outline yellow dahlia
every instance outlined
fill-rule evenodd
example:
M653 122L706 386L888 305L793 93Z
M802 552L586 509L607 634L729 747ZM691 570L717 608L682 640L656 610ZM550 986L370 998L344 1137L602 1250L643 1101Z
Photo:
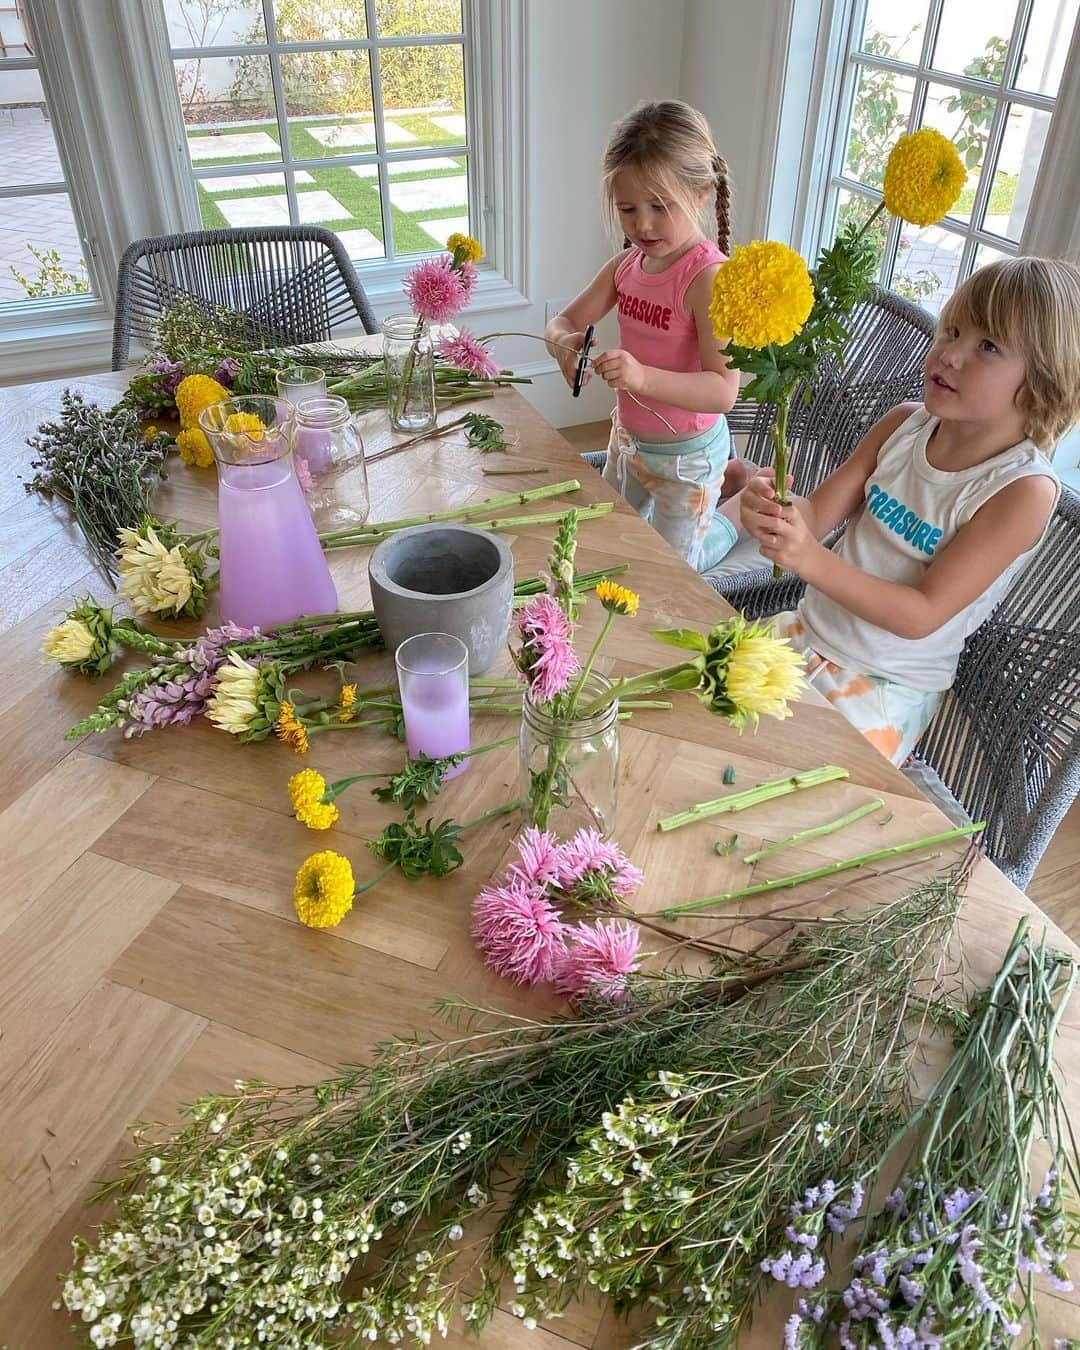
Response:
M966 181L966 171L954 144L937 130L928 127L901 137L891 150L884 175L884 201L888 211L917 226L928 226L940 220L954 205Z
M294 903L297 915L305 925L315 928L335 927L352 907L355 886L351 864L347 858L328 850L311 855L297 871L294 888Z
M475 264L483 255L483 249L479 241L472 237L459 232L454 232L449 235L446 242L446 248L454 257L455 263L467 262Z
M802 657L784 640L775 638L768 629L760 625L749 625L736 641L726 662L725 681L727 697L735 709L732 720L739 727L750 719L756 728L760 716L765 715L781 719L792 715L787 701L797 698L803 684Z
M94 653L97 643L95 636L87 624L78 619L69 617L52 629L43 640L40 650L47 660L69 665L77 665L83 663Z
M305 726L296 716L294 706L284 699L280 705L279 715L275 723L275 731L278 737L298 753L306 753L309 747L308 735Z
M709 313L716 338L755 349L789 342L800 330L810 313L814 300L813 286L805 263L799 254L781 243L773 241L755 241L745 246L737 246L728 262L720 267L714 279Z
M612 612L633 617L637 614L640 598L637 594L605 577L595 588L595 593L604 608Z
M199 414L207 407L229 397L229 392L219 383L211 377L203 374L196 374L185 377L177 387L175 398L182 429L197 427Z
M357 687L354 683L342 685L339 706L339 722L346 723L351 721L355 715L354 708L357 701Z
M214 690L207 702L207 716L214 725L234 735L240 735L249 729L258 712L259 670L235 652L229 652L225 663L220 666L216 674Z
M196 426L183 429L177 434L176 441L177 448L182 460L190 466L202 468L210 467L214 462L214 456L208 440L202 429Z
M138 530L124 527L117 534L122 547L118 551L119 592L130 600L133 611L137 614L153 613L179 615L191 598L195 580L179 545L168 548L158 537L152 525L144 525Z

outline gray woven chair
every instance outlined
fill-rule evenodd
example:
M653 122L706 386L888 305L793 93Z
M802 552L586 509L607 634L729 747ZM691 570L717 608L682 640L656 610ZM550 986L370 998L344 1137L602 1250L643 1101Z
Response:
M924 359L934 333L934 319L925 310L877 286L853 311L843 367L827 362L807 404L797 389L789 418L790 466L795 494L808 495L851 455L866 430L891 407L921 395ZM727 417L742 456L763 467L773 462L771 429L775 415L774 405L740 399ZM763 598L757 592L772 585L771 569L763 567L729 576L705 579L736 608L752 616L756 605L771 601L771 592Z
M247 318L251 338L267 345L294 344L328 340L334 328L358 317L367 333L379 331L374 314L342 242L331 231L315 226L271 226L243 229L198 231L137 240L126 249L119 264L112 358L114 371L126 365L132 338L152 338L157 320L177 300L185 297L238 312Z
M1021 888L1026 886L1053 834L1080 790L1080 496L1065 486L1042 547L989 618L966 642L954 685L941 702L918 747L917 757L934 773L971 820L987 820L983 843L989 857ZM759 618L795 607L804 585L792 575L775 582L770 579L746 591L744 613Z

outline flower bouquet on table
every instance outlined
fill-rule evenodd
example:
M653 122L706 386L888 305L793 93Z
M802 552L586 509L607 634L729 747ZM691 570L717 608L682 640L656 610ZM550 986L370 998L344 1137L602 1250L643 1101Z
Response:
M750 623L738 617L715 626L707 633L681 629L654 632L652 636L690 652L681 662L635 676L610 679L595 672L597 658L614 621L637 615L639 596L607 578L593 591L605 611L605 621L582 665L572 641L582 597L575 583L576 515L569 512L556 535L550 560L549 589L519 609L513 620L518 642L511 655L526 684L522 728L522 793L529 822L562 835L590 826L607 838L614 828L618 775L618 721L620 714L641 707L670 707L667 703L648 702L646 695L677 690L691 691L705 707L740 729L766 715L784 719L802 686L802 659L786 641L774 638L767 625Z
M752 376L740 396L772 404L776 411L772 432L777 498L786 503L789 459L788 420L795 393L801 388L804 402L809 402L823 362L828 358L842 366L849 333L845 319L868 293L879 263L878 251L867 231L884 210L923 227L938 221L953 206L967 178L955 147L940 132L927 128L902 137L892 149L885 172L883 199L862 225L849 221L819 258L812 277L799 254L780 242L758 241L735 248L729 261L719 269L713 285L710 315L716 337L729 342L724 351L732 366Z

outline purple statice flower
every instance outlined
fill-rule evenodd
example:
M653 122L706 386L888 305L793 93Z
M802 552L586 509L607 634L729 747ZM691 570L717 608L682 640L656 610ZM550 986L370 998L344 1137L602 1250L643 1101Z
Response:
M906 1192L902 1187L897 1187L883 1201L883 1210L887 1213L895 1213L902 1210L901 1218L907 1215Z
M760 1269L788 1287L810 1289L816 1288L825 1275L825 1262L820 1259L815 1260L808 1250L796 1255L787 1249L777 1257L764 1259L760 1264Z
M805 1321L798 1313L793 1313L785 1323L783 1344L784 1350L798 1350L801 1338L800 1333Z
M820 1301L812 1304L804 1298L800 1298L796 1304L797 1311L803 1318L816 1324L821 1324L826 1310L825 1302Z
M863 1186L859 1181L855 1181L852 1186L851 1196L848 1202L837 1201L831 1204L827 1210L825 1216L826 1222L832 1232L839 1235L843 1233L847 1224L855 1219L861 1211L865 1198Z
M943 1204L947 1221L952 1224L967 1211L982 1195L981 1189L977 1188L970 1192L961 1186L957 1186L950 1196L945 1197Z
M154 382L157 389L162 393L172 398L175 394L179 385L186 376L186 368L182 362L169 360L165 358L157 358L147 364L147 370L161 377Z
M899 1286L901 1294L909 1307L914 1307L922 1297L924 1287L920 1281L913 1279L902 1273L899 1277Z

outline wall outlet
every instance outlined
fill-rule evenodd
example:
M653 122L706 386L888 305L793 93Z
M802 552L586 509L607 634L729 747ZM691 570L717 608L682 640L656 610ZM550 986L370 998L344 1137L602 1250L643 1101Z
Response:
M549 322L565 308L569 304L572 297L565 297L558 299L550 299L545 302L545 325Z

